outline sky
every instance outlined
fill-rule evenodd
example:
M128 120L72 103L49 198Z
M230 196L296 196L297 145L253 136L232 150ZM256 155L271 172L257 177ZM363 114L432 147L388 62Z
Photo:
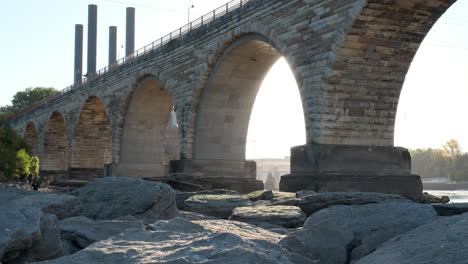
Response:
M84 54L86 54L87 4L98 4L98 69L107 65L108 43L108 26L118 26L118 58L122 57L124 53L125 8L129 6L136 8L136 50L188 23L188 6L195 5L190 10L190 21L226 3L226 0L77 0L70 1L56 0L15 0L2 2L2 14L0 18L0 48L3 52L0 73L2 84L0 91L0 105L8 104L15 93L28 87L41 86L62 89L73 83L74 24L84 24ZM454 138L460 141L462 148L468 151L468 47L468 0L458 0L435 25L422 44L410 69L400 97L395 132L395 145L411 148L426 147L438 147L450 138ZM305 130L303 113L297 86L289 67L284 60L280 60L272 69L262 85L255 103L249 128L246 157L251 158L280 157L289 156L290 146L305 144ZM85 72L86 56L84 56L83 71Z

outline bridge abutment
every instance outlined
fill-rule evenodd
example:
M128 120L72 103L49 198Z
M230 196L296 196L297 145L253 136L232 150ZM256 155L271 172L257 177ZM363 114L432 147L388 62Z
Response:
M398 147L347 145L323 144L310 144L291 148L291 174L283 176L280 183L280 190L291 192L307 189L319 192L347 192L352 191L371 192L394 193L404 195L420 195L422 191L422 184L419 176L411 175L411 157L407 149Z

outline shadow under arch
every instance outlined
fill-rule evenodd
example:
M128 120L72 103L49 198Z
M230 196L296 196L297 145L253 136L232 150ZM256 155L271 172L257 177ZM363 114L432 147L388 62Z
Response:
M169 160L179 157L171 157L165 150L165 143L167 139L166 132L171 116L174 118L173 112L173 103L172 98L168 91L155 77L150 75L140 79L133 91L129 95L124 114L123 127L120 142L120 155L119 163L114 166L112 174L116 176L137 177L148 177L163 176L167 174Z
M104 102L96 96L90 96L82 106L77 124L74 129L73 134L71 152L70 178L74 179L85 180L104 176L104 166L111 163L111 137L109 121Z
M38 151L39 144L39 140L36 127L33 122L28 122L26 127L25 130L23 138L26 143L31 147L31 153L33 156L37 156L39 152Z
M48 121L45 131L42 155L40 155L40 164L41 174L44 176L54 176L60 180L68 176L68 149L67 128L65 120L60 112L55 111L51 115Z

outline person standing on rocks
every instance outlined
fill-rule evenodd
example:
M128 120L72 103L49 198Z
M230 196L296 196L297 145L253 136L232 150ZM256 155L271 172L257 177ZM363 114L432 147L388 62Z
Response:
M33 182L32 185L32 189L36 191L40 188L40 184L38 178L36 177Z

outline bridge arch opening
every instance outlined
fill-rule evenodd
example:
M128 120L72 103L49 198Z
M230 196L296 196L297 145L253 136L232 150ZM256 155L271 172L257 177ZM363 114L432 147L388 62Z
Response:
M63 173L67 173L68 169L68 148L67 133L66 124L64 119L62 115L58 112L54 112L51 116L49 120L45 131L44 138L43 153L40 158L41 164L41 171L49 172L53 172L55 174Z
M104 103L97 96L92 96L87 99L81 110L77 125L75 127L73 132L70 175L71 178L85 180L104 176L104 165L111 163L111 142L110 127Z
M265 78L272 68L282 55L270 40L261 35L253 34L241 37L224 50L210 74L200 97L195 122L193 153L193 161L213 160L215 165L218 160L226 170L218 173L227 177L250 178L255 178L256 171L252 172L248 168L255 170L255 166L245 163L247 155L248 134L253 107ZM301 99L299 99L299 103L294 102L301 107L300 114L304 124L304 115ZM277 137L276 141L269 142L272 147L277 142L285 139ZM281 60L282 65L288 68L286 60ZM305 136L305 125L302 123L302 127ZM296 81L293 74L291 74L294 83ZM291 84L296 90L297 84ZM264 119L275 118L269 116ZM285 161L289 164L289 157ZM279 105L275 107L288 107ZM240 168L240 172L234 172Z
M24 140L31 148L31 154L35 156L39 155L38 154L39 140L37 135L37 131L35 126L33 122L29 122L26 127L25 129L24 136Z
M163 176L167 174L169 161L173 159L178 159L179 153L179 144L178 127L171 96L166 88L157 80L150 78L146 78L139 83L131 95L125 115L120 151L120 161L114 173L119 176L136 177L148 177Z

